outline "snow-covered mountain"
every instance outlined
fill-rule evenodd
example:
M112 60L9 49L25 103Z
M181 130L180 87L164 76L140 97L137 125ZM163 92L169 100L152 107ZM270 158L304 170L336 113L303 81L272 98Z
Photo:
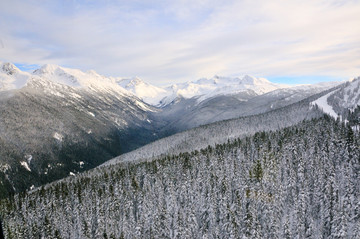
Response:
M92 168L115 156L141 146L158 138L157 132L160 125L152 118L157 109L147 104L117 84L113 78L107 78L92 72L84 72L52 65L47 65L31 73L23 72L10 63L2 63L0 67L0 81L1 85L0 96L0 197L4 197L7 193L23 191L33 185L38 186L65 176Z
M72 69L49 64L45 65L31 73L21 71L12 63L0 63L0 91L23 88L30 80L48 79L52 82L76 88L80 88L89 90L106 91L110 90L125 94L132 95L137 97L146 103L154 106L163 107L183 99L197 98L194 103L198 104L209 99L219 96L234 96L239 95L246 96L242 101L271 92L288 92L296 92L308 90L312 92L315 88L317 92L321 88L325 89L340 83L337 82L312 85L304 85L294 86L273 83L264 78L258 78L247 75L243 77L227 77L215 76L209 79L203 78L198 80L175 84L164 87L158 87L147 83L137 77L129 79L118 77L106 77L97 73L93 70L85 72L77 69Z
M344 84L332 83L291 87L273 84L266 80L247 76L240 78L217 77L179 84L166 88L154 87L137 78L127 79L102 76L93 71L85 72L47 64L33 73L23 72L10 63L0 63L0 198L0 214L6 237L43 238L206 238L306 238L352 238L360 233L358 212L360 208L359 200L359 133L352 129L360 129L360 78ZM325 114L342 117L342 122L333 119ZM49 184L45 184L61 178L65 179ZM28 193L10 194L27 190ZM114 157L135 148L136 150ZM172 135L156 141L164 135ZM181 133L172 134L189 128Z
M340 120L347 122L352 126L356 126L357 129L360 122L360 76L348 82L341 87L337 88L325 95L312 102L312 105L316 106L322 110L322 111L336 119L339 117Z
M14 89L18 89L24 87L31 76L31 74L26 72L23 72L16 67L16 66L11 63L4 63L0 62L0 91L2 91Z
M183 101L187 101L187 107L190 101L195 105L199 105L210 100L214 103L214 98L234 97L241 102L246 101L252 98L267 94L268 93L267 97L275 97L282 99L291 103L295 101L320 92L340 84L342 82L326 82L310 85L294 85L276 84L271 82L264 78L256 78L252 76L246 75L243 77L225 77L215 76L209 79L203 78L196 81L191 81L183 83L174 84L170 86L163 87L159 87L146 83L142 80L136 77L132 79L117 79L116 82L121 86L135 95L147 103L161 108L176 104ZM194 97L195 101L190 100Z
M4 200L0 205L6 236L21 235L30 238L101 238L286 238L355 238L360 232L358 213L360 192L358 188L360 181L358 175L360 148L358 135L354 135L351 129L323 114L317 107L308 107L314 97L280 109L260 115L220 122L191 130L160 140L112 161L95 169Z
M0 191L22 191L33 185L37 186L56 179L94 167L108 159L160 138L194 127L223 120L269 112L294 103L329 88L334 85L303 86L291 87L272 83L264 79L247 76L240 78L217 77L179 84L163 88L150 85L137 78L127 79L116 77L105 77L93 71L84 72L76 69L71 69L54 65L46 65L30 73L22 71L10 63L0 63L0 182ZM16 178L21 171L21 179Z
M169 94L169 92L165 89L151 85L147 83L146 83L137 77L130 79L116 79L116 83L132 93L143 100L145 102L149 104L154 106L159 105L159 104L163 98L166 98Z
M174 84L169 86L162 87L158 87L147 83L137 77L130 79L115 78L115 81L121 86L143 100L145 102L154 106L163 107L179 99L190 99L195 97L197 98L196 103L199 103L205 100L216 96L225 95L232 95L247 92L247 94L258 95L282 88L288 88L288 85L272 83L264 78L257 78L246 75L241 78L237 77L233 78L229 77L225 77L215 76L209 79L203 78L196 81L191 81L183 83Z
M163 88L167 92L166 96L159 101L157 105L160 106L165 106L169 104L178 98L191 99L189 98L197 97L197 104L205 100L216 96L225 95L232 95L247 92L251 94L255 93L257 95L263 94L280 88L286 88L290 86L285 85L272 83L264 78L257 78L250 76L246 75L241 78L237 77L233 78L229 77L225 77L215 76L209 79L205 78L200 79L196 81L176 84Z
M199 102L197 97L195 97L188 99L180 97L165 106L163 106L161 111L157 114L163 119L167 120L169 124L168 130L172 130L172 132L178 132L202 125L224 120L259 114L271 111L294 103L316 94L334 87L340 84L340 82L329 82L310 85L302 85L291 87L278 89L259 95L252 90L244 91L235 94L219 94L208 98Z

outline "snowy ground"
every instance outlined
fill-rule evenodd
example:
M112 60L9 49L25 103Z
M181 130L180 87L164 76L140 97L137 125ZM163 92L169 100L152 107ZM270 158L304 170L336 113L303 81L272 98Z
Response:
M336 119L337 119L338 115L328 103L327 100L329 96L336 92L337 91L333 91L319 98L315 101L311 102L312 105L316 105L325 113L331 116Z

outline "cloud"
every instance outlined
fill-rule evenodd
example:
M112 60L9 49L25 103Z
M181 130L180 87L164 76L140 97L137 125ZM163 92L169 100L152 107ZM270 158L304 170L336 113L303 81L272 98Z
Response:
M359 1L287 1L283 0L267 1L256 0L228 1L191 1L187 0L171 1L20 1L14 0L6 3L0 1L0 38L3 46L0 50L0 60L30 64L41 64L50 63L87 70L94 69L102 74L118 76L139 76L152 83L164 83L172 80L176 81L193 80L200 77L210 77L215 74L222 75L236 75L251 74L264 77L314 75L322 75L345 78L359 75L360 57L360 27L360 5Z

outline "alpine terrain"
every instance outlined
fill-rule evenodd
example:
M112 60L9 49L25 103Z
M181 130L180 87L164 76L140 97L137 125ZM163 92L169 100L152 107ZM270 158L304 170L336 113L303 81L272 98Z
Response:
M0 217L6 238L357 238L360 234L360 77L350 81L291 86L272 83L266 79L249 76L231 78L215 76L211 78L162 87L150 85L138 78L105 77L93 71L87 72L48 64L31 73L23 72L10 63L0 63L0 195Z
M156 121L152 123L152 113L158 110L142 101L119 86L110 79L99 75L92 71L85 73L78 70L69 69L47 64L33 73L22 72L12 64L3 62L0 66L0 180L0 197L47 183L84 170L92 168L122 153L129 151L156 139L157 126Z

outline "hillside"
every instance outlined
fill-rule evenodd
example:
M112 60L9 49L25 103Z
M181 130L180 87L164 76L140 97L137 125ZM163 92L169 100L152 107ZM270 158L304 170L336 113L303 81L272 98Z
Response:
M325 91L296 103L266 113L222 121L194 128L156 141L130 152L122 155L106 162L105 164L112 164L123 161L132 161L140 159L146 159L164 154L177 154L183 152L187 152L200 149L208 146L223 143L236 138L248 136L260 131L271 131L280 129L297 124L304 120L308 120L321 117L324 113L316 107L311 106L310 102L329 92Z
M19 195L2 201L0 210L7 238L19 237L74 238L203 238L275 238L353 238L360 233L360 218L358 217L360 192L358 187L360 167L358 159L360 157L359 136L349 128L329 117L325 116L321 118L303 122L297 125L274 132L261 132L249 137L238 139L197 151L160 157L148 162L122 163L100 168L47 186L29 193Z
M179 97L171 103L163 107L156 115L158 117L169 122L166 129L178 132L203 125L225 120L254 115L260 114L281 108L290 105L327 90L340 86L339 82L329 82L310 85L302 85L278 89L262 94L258 94L252 90L248 90L230 94L220 94L209 97L208 95L189 98Z
M109 159L148 143L158 138L156 134L158 125L152 118L151 114L158 109L145 104L119 86L100 82L101 77L90 72L93 78L88 81L89 76L84 73L54 66L45 66L33 74L24 73L11 64L3 64L2 73L8 78L2 78L0 73L0 81L6 79L9 84L7 89L0 90L0 198L5 197L10 194L34 187L95 167ZM26 78L25 83L18 79L22 80Z

